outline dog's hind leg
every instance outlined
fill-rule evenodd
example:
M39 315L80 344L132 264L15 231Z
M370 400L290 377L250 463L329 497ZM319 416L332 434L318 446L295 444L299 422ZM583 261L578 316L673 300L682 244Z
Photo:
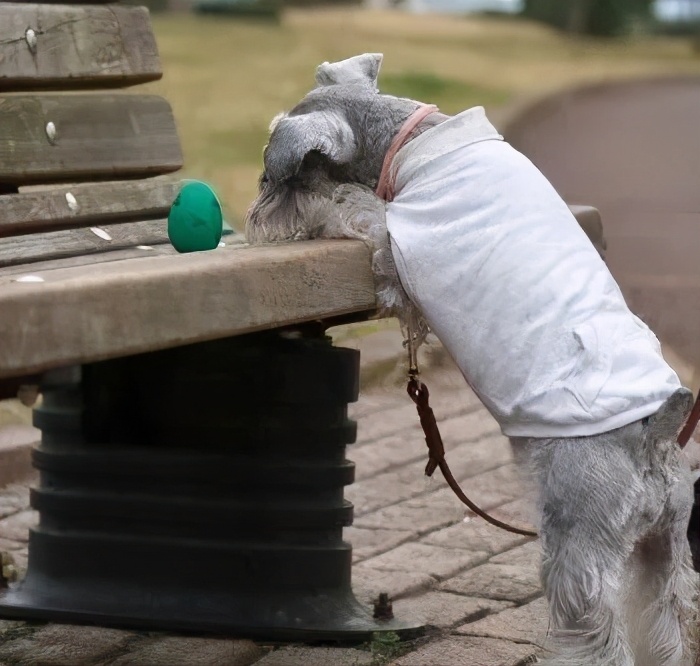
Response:
M640 648L637 653L637 666L694 666L692 640L693 636L692 627L696 617L694 610L696 601L694 573L687 565L687 544L682 527L674 526L668 533L652 537L642 545L639 560L643 563L637 585L648 586L652 596L645 608L632 604L630 611L630 622L637 615L639 643Z
M546 597L549 603L554 656L543 662L549 666L635 666L634 657L629 641L625 614L623 585L637 536L631 524L636 523L636 513L643 485L637 478L635 467L625 445L629 438L640 434L629 427L604 436L541 441L531 449L533 463L540 482L542 520L541 525L543 556L541 577Z
M642 607L632 602L629 612L631 621L637 618L640 649L637 660L637 666L693 666L695 649L693 643L697 633L694 629L697 622L697 574L691 567L691 555L686 533L692 502L691 487L679 468L680 474L673 483L660 521L652 535L639 544L636 556L639 567L637 585L639 590L647 589L647 603Z
M671 396L656 414L650 417L634 454L641 471L645 486L638 541L635 560L638 565L638 583L636 588L647 594L646 603L634 606L634 597L630 595L629 617L638 619L638 666L692 666L697 634L697 599L698 577L692 566L692 558L687 535L688 525L694 499L689 467L676 443L676 435L689 412L692 399L689 391L682 389Z

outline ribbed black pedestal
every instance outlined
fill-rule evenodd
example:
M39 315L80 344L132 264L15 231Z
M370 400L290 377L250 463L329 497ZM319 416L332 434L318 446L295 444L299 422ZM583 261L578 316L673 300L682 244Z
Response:
M345 445L355 440L355 424L346 418L347 403L357 399L359 357L355 351L333 347L324 339L287 339L273 333L205 344L83 367L82 382L45 386L43 405L35 411L35 424L42 429L42 443L33 456L41 475L40 487L32 492L32 504L40 513L40 525L30 533L28 574L21 584L0 598L0 615L161 629L221 632L273 640L360 639L377 630L415 630L415 625L372 621L370 609L361 606L351 593L351 546L342 541L342 528L352 523L352 506L343 499L343 487L353 482L354 466L344 458Z

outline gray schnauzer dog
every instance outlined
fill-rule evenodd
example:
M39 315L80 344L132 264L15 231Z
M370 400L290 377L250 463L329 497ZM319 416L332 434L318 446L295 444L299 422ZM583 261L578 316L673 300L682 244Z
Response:
M539 527L542 549L541 581L549 604L554 652L545 662L551 666L692 666L697 587L686 531L693 503L692 478L675 440L691 408L691 394L662 359L655 335L629 311L609 271L561 199L537 168L500 138L479 107L451 117L416 101L379 94L376 82L382 56L367 54L337 63L323 63L316 72L317 86L290 112L273 119L258 195L247 214L246 233L251 244L318 238L360 238L370 245L379 306L398 317L420 341L429 329L442 341L464 375L511 441L516 459L526 462L537 482Z

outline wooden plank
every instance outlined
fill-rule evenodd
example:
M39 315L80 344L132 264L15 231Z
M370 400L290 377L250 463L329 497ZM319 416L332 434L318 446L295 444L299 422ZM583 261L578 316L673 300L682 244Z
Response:
M121 249L140 247L149 250L154 246L170 243L167 231L167 219L121 223L78 229L0 239L0 268L13 267L21 267L36 262L109 252ZM224 237L225 244L233 244L237 240L228 240ZM30 265L26 270L35 270Z
M129 248L67 258L38 261L29 265L19 265L0 268L0 281L4 278L16 278L22 276L37 274L41 275L46 271L83 266L91 266L101 263L120 261L127 259L146 259L154 256L177 255L177 251L169 244L152 245L150 251L142 248Z
M148 12L144 7L130 7L118 5L64 5L17 3L0 3L0 91L86 88L126 86L159 79L162 75L157 48Z
M65 182L73 180L103 180L142 177L172 172L182 167L182 155L171 108L165 99L155 96L113 95L48 95L44 96L0 96L0 183L19 185L35 183Z
M167 219L120 223L95 227L26 235L9 238L0 238L0 268L51 259L104 252L114 250L134 247L138 245L147 246L168 243Z
M24 375L55 367L127 355L368 310L376 308L369 250L359 241L312 241L237 249L230 247L208 252L121 261L90 266L42 272L45 283L27 283L0 278L0 378Z
M147 259L155 256L178 255L177 251L169 242L150 246L140 246L123 249L109 249L103 252L73 256L66 258L40 260L30 264L20 264L7 266L0 269L0 280L4 277L15 278L23 275L39 273L40 275L44 271L92 265L129 259ZM221 239L225 246L242 247L247 243L243 234L230 233Z
M155 179L142 181L127 181L71 185L0 196L0 238L13 235L34 233L38 231L67 229L82 226L93 226L115 221L142 220L167 217L168 211L185 181Z

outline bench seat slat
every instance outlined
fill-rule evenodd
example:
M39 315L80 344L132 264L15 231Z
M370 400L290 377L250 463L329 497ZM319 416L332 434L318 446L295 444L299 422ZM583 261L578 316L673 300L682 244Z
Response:
M0 196L0 238L43 231L65 229L82 226L92 226L118 220L162 218L166 216L184 182L180 181L154 179L143 181L127 181L85 184L56 187Z
M125 86L156 80L162 76L156 44L147 10L143 7L51 4L17 3L1 3L2 17L0 24L0 91L91 88ZM32 30L34 37L27 38L27 30Z
M139 245L149 246L169 242L167 231L167 220L161 219L111 224L98 227L67 230L5 238L0 238L0 267L14 266L43 260L97 253L118 249L130 248ZM91 230L96 229L97 233Z
M32 263L68 257L73 258L123 249L155 246L170 243L167 231L167 219L158 219L105 225L94 227L60 231L0 239L0 268L28 266L26 270L33 271ZM227 245L236 241L224 236L224 241Z
M320 319L373 310L376 306L368 249L360 241L308 241L283 245L235 248L230 246L209 252L135 259L44 272L44 283L22 283L0 277L0 377L19 376L66 365L128 355Z
M0 183L15 185L77 181L110 180L151 176L174 172L182 166L182 155L171 108L167 101L157 96L99 94L85 95L0 96ZM47 124L52 122L55 132L53 140L48 137Z
M0 282L5 278L15 279L21 276L32 275L44 275L45 272L64 268L93 265L129 259L146 259L156 256L177 255L175 248L169 244L154 245L148 251L134 247L125 249L115 250L66 258L43 260L27 265L25 264L8 266L0 269ZM231 244L227 238L226 245ZM240 245L243 241L236 241Z

